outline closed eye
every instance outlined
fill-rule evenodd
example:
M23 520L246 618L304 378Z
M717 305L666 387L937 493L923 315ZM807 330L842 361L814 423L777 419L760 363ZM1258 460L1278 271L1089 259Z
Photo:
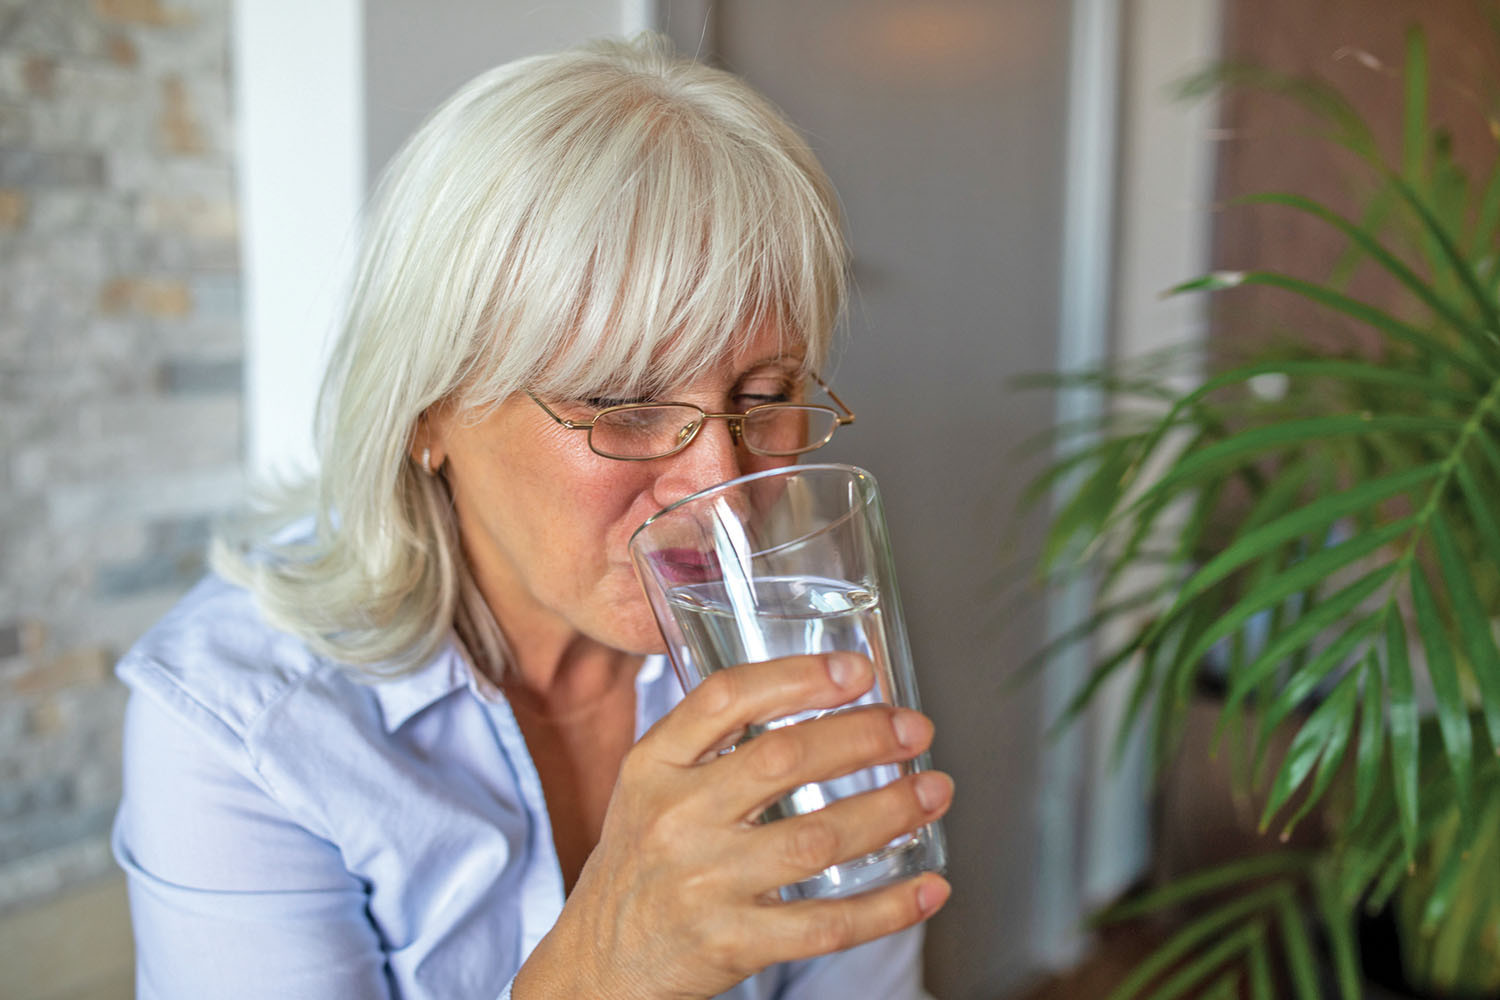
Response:
M582 400L589 407L600 410L618 406L637 404L651 401L644 397L621 398L601 397L589 397Z

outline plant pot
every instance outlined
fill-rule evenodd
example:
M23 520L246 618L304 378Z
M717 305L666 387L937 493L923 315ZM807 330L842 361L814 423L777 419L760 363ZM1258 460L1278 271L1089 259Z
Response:
M1358 924L1362 969L1366 985L1366 1000L1500 1000L1500 994L1448 994L1423 992L1410 983L1402 966L1399 927L1393 911L1388 907L1377 914L1361 914Z

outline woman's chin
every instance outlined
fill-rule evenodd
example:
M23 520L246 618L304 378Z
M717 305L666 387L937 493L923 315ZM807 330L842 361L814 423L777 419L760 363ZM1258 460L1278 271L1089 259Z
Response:
M641 633L633 637L633 641L629 651L636 654L647 655L665 654L666 650L666 644L659 630L653 621L649 630Z
M643 616L633 613L622 616L609 625L606 635L599 637L610 646L625 652L638 655L662 654L667 650L660 629L647 609Z
M665 653L666 648L664 639L645 594L631 571L628 576L623 573L607 582L601 589L606 599L595 606L591 618L597 631L593 631L594 637L613 648L633 654L644 655Z

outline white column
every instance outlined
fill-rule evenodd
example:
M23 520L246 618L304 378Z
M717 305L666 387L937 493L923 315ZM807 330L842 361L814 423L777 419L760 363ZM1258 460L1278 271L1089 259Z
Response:
M248 469L254 477L311 468L315 462L311 430L318 383L347 281L356 239L356 218L364 195L363 0L235 0L233 32L244 313L246 337L245 389Z
M1206 269L1213 162L1208 139L1210 108L1171 101L1169 84L1216 58L1219 47L1220 0L1135 0L1123 18L1120 0L1074 0L1059 366L1063 371L1090 366L1108 357L1131 357L1202 336L1204 299L1161 300L1159 292ZM1090 908L1109 902L1143 872L1150 859L1150 830L1146 802L1149 779L1142 745L1135 745L1118 768L1111 759L1115 726L1125 704L1127 676L1102 688L1090 712L1045 753L1041 777L1041 862L1037 954L1052 965L1069 964L1081 951L1080 920ZM1050 722L1087 677L1091 651L1077 646L1047 671L1045 699ZM1049 633L1056 635L1087 617L1094 595L1086 579L1066 589L1049 608ZM1077 420L1098 412L1097 396L1060 392L1057 420Z
M620 30L623 37L630 37L644 31L660 30L660 0L620 0Z
M1207 295L1161 298L1161 291L1209 270L1214 153L1209 135L1215 119L1212 102L1185 103L1171 98L1172 84L1219 57L1221 12L1219 0L1135 0L1126 29L1127 72L1121 82L1122 114L1114 333L1114 352L1121 357L1132 357L1201 340L1206 325ZM1089 755L1082 893L1087 905L1105 904L1124 890L1148 865L1150 829L1144 803L1149 780L1146 745L1139 737L1118 767L1111 759L1115 721L1124 713L1130 676L1122 674L1100 691L1093 718L1096 736ZM1110 648L1124 636L1113 633L1105 641Z
M1065 372L1099 364L1108 356L1116 158L1116 109L1120 70L1120 0L1072 0L1069 57L1069 93L1057 366ZM1084 757L1086 734L1082 725L1075 725L1043 749L1038 787L1039 867L1035 953L1044 963L1056 967L1068 966L1083 953L1080 849L1087 774ZM1088 673L1088 649L1077 645L1051 663L1044 674L1043 707L1048 724L1057 719ZM1057 636L1088 616L1093 594L1089 580L1081 578L1054 596L1048 606L1048 637ZM1058 392L1056 419L1059 425L1081 420L1098 411L1098 399L1086 391Z

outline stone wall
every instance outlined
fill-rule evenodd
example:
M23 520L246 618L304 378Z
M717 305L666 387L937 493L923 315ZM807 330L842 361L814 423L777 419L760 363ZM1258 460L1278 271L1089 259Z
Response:
M230 0L0 0L0 912L109 869L106 834L119 793L119 739L124 690L110 673L114 660L203 570L203 547L212 517L235 503L242 489L241 332L228 73Z

